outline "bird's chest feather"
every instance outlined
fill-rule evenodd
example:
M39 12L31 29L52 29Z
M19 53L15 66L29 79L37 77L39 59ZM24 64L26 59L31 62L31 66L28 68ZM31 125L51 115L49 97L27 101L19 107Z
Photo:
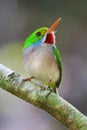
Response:
M55 83L58 80L59 76L59 71L57 61L56 62L55 56L52 50L52 46L48 45L41 45L37 47L34 47L28 50L29 49L25 50L24 55L24 59L25 69L26 67L28 74L29 72L29 76L34 76L34 77L43 81L48 82L50 80L54 81Z

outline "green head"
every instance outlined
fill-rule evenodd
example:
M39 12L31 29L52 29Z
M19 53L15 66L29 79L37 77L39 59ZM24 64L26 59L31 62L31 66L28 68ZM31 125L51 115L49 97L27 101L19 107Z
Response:
M39 29L38 29L29 36L26 40L24 44L24 49L25 49L33 45L35 45L35 43L40 43L38 42L43 43L54 45L53 44L55 43L55 39L54 30L57 26L59 23L61 19L62 18L58 18L50 28L43 27Z
M43 38L48 30L49 29L45 27L41 27L43 28L40 28L33 32L26 40L24 44L24 49L30 46L31 46L36 43L42 39L43 39Z

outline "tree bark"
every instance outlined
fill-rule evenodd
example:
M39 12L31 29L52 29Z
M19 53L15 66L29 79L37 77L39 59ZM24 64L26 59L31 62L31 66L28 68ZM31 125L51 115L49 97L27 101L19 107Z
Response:
M58 95L54 93L49 89L43 89L39 86L34 83L33 83L29 81L23 82L23 77L20 76L20 75L6 67L0 64L0 87L5 90L26 101L44 110L49 113L55 118L68 128L71 130L87 130L87 117L84 115L69 103L63 99L63 98Z

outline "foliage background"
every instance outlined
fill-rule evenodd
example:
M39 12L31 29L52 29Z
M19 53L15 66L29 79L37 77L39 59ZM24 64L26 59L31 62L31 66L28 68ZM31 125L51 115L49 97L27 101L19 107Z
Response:
M71 103L87 116L87 102L86 104L87 98L87 1L85 0L81 1L81 0L74 1L76 0L65 0L67 1L61 0L42 0L44 1L38 0L0 0L0 63L3 64L24 76L27 77L27 75L25 71L23 66L22 55L22 50L23 44L27 36L36 29L42 26L45 26L50 27L50 26L58 17L62 17L62 20L57 29L56 38L57 43L56 43L59 50L60 50L63 62L63 80L61 86L59 90L61 96ZM62 130L66 130L66 128L59 123L48 114L45 112L37 108L36 107L24 102L10 94L0 89L0 130L30 130L28 129L35 130L33 129L39 130L37 129L46 130L55 130L59 129Z

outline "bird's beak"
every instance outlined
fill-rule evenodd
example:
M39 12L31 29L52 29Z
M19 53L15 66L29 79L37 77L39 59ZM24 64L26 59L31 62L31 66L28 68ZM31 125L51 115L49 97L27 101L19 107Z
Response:
M49 29L48 28L47 34L50 33L52 33L58 25L60 23L61 19L62 18L58 18Z

